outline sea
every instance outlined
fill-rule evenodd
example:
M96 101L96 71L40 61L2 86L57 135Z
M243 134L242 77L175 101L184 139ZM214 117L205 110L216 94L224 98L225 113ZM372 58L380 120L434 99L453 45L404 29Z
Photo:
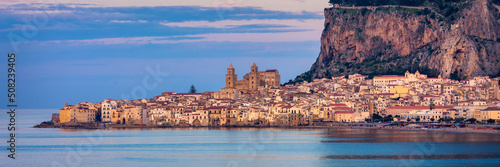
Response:
M0 166L53 166L57 167L68 166L180 166L184 167L193 166L227 166L231 167L246 166L430 166L500 166L500 135L489 134L442 133L438 132L335 128L316 129L304 128L179 128L157 129L124 129L102 130L39 128L32 127L43 121L50 120L52 113L57 113L58 109L28 110L19 109L16 115L15 148L15 159L9 158L8 142L10 133L7 129L8 119L7 114L2 110L0 126L1 149L0 154Z

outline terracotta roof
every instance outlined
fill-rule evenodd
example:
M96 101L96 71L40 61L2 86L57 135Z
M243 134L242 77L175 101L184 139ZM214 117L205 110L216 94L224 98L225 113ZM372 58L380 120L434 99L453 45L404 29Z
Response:
M330 104L327 106L348 106L346 104L338 103L334 104Z
M173 94L176 95L186 96L191 95L203 95L203 93L175 93L177 94Z
M213 106L212 107L204 108L208 110L213 109L221 109L225 107Z
M336 107L332 108L332 110L353 110L351 108L347 107Z
M333 114L351 114L355 112L351 110L349 111L337 111Z
M494 107L489 107L485 109L485 111L498 110L500 110L500 107L496 106Z
M380 76L373 77L375 78L393 78L397 77L400 78L404 78L404 76L392 75L384 75Z
M387 108L389 109L430 109L430 107L428 106L396 106L392 107ZM434 110L435 109L450 109L454 107L455 106L435 106Z

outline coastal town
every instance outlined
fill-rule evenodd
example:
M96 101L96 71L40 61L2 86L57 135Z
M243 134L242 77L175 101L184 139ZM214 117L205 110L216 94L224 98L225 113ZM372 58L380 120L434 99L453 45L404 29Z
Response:
M59 113L52 115L51 125L62 126L72 126L85 124L115 126L182 127L255 126L284 126L293 127L317 125L323 123L362 122L375 122L379 121L398 122L462 122L466 121L473 122L491 123L500 122L500 93L499 88L500 78L491 78L487 76L477 77L459 81L440 77L430 78L418 71L411 73L407 71L404 75L387 75L370 77L358 74L319 79L315 79L311 82L304 82L293 85L281 85L281 79L278 70L274 69L260 71L255 63L250 67L250 72L244 75L242 80L239 80L234 67L230 64L225 77L225 87L216 92L186 93L165 92L150 99L122 100L107 99L96 103L87 102L71 105L66 103Z

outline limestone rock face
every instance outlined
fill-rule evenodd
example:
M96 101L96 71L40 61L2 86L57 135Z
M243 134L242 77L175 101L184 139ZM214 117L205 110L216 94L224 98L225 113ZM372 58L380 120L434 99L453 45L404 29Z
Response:
M328 8L324 10L325 22L321 38L321 50L318 58L309 71L297 77L296 80L309 80L313 78L319 78L357 73L372 75L391 74L402 74L407 70L424 70L432 76L441 75L448 78L454 71L459 77L464 78L487 75L498 75L500 71L500 7L487 0L470 0L451 19L447 19L434 10L427 14L417 13L418 9L387 7L375 7L368 9Z

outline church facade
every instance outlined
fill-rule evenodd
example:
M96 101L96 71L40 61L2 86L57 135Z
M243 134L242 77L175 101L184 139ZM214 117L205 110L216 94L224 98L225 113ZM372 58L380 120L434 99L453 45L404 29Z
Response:
M274 69L263 71L259 71L255 63L254 63L251 68L249 73L245 74L242 80L238 80L235 72L235 68L230 64L229 68L227 68L227 73L225 79L225 87L218 91L214 92L214 98L227 99L238 99L241 95L241 94L245 92L258 90L264 88L278 88L281 86L280 77L278 70Z
M281 84L280 79L280 75L278 70L274 69L263 71L258 71L258 68L255 63L251 67L250 72L244 75L242 80L237 80L237 74L235 74L235 70L231 63L227 70L226 79L226 88L235 88L241 90L257 90L260 88L268 87L273 88L279 88Z

